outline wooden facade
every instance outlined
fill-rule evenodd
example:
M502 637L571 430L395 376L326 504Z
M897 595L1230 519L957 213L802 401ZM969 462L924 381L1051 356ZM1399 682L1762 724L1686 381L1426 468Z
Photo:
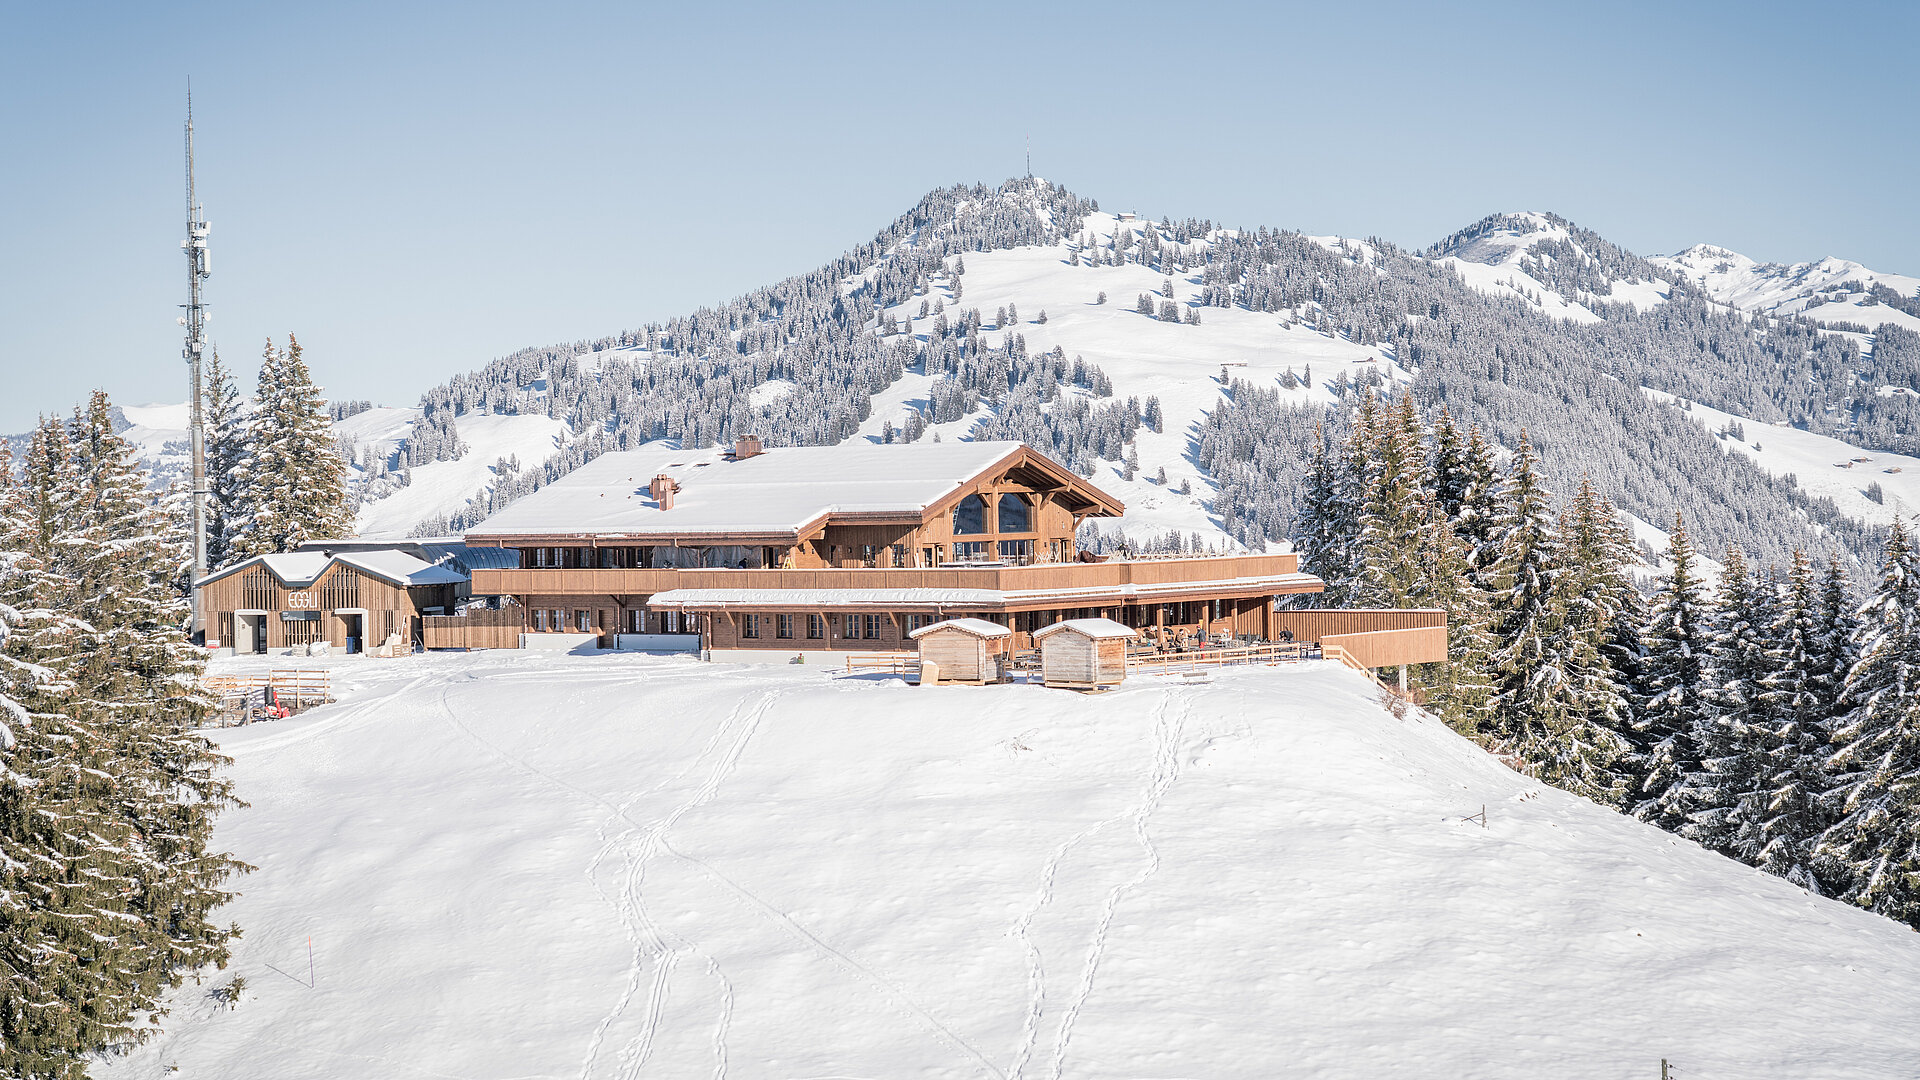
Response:
M1126 647L1136 635L1132 628L1105 619L1082 619L1064 622L1047 628L1039 635L1043 684L1049 687L1091 690L1123 683L1127 672Z
M204 582L200 587L208 631L206 644L211 648L231 648L239 655L303 647L322 641L339 650L371 648L393 639L409 643L419 640L423 611L450 609L456 598L453 584L402 586L343 563L333 562L310 584L286 584L262 563Z
M997 624L976 619L965 618L943 621L914 631L912 635L922 665L923 681L927 679L928 663L938 665L938 682L983 683L1002 679L1004 670L1003 662L1011 644L1012 632Z
M1068 618L1107 617L1126 624L1166 647L1272 638L1272 596L1319 591L1318 580L1298 575L1296 555L1278 554L977 567L784 570L694 569L475 569L472 590L479 595L513 595L521 606L526 632L596 632L610 648L617 633L704 633L713 649L888 650L912 648L909 634L918 627L962 614L1000 622L1015 632L1014 649L1029 648L1033 630ZM737 600L671 601L672 596L689 592L764 597L747 607ZM862 603L843 597L930 596L929 600Z

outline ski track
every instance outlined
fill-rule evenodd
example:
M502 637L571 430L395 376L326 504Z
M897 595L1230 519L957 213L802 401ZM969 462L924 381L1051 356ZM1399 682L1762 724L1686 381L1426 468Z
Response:
M409 694L432 679L432 675L421 675L395 689L372 699L360 702L342 710L338 715L319 719L295 730L233 749L222 749L229 756L247 756L272 754L351 724L381 707Z
M661 963L657 964L640 1033L622 1052L623 1066L617 1074L623 1080L637 1075L650 1055L671 969L678 964L680 952L695 952L690 942L673 949L637 900L646 862L661 851L695 865L709 878L745 902L755 912L848 973L862 979L929 1028L938 1041L969 1058L988 1075L1005 1080L1006 1073L910 997L902 987L827 942L701 858L674 848L666 832L684 815L714 798L782 690L768 691L749 709L743 702L718 726L706 745L680 772L620 805L547 772L485 738L458 718L443 686L440 701L442 712L455 728L499 758L555 786L593 802L630 827L608 843L606 821L597 830L604 841L586 870L590 877L612 850L626 850L629 865L619 902L614 905L631 937L658 947ZM737 726L739 730L728 750L694 795L654 824L643 826L626 813L629 806L646 794L662 790L691 773ZM701 953L720 983L721 1011L715 1027L716 1078L726 1075L725 1038L731 1024L733 989L713 957ZM589 1080L607 1031L626 1009L637 990L637 965L622 996L592 1036L581 1073L582 1080ZM625 839L644 829L646 834L637 853L626 846Z
M441 687L440 710L455 728L502 760L554 786L584 798L610 812L596 828L601 844L584 871L596 892L611 903L636 948L626 988L591 1037L581 1069L583 1080L591 1077L608 1030L621 1018L636 994L647 956L656 958L639 1032L621 1053L622 1065L615 1074L623 1078L636 1076L649 1058L672 974L682 955L698 951L684 938L675 946L647 913L640 897L646 862L658 854L667 829L687 813L713 798L781 691L767 691L751 709L742 702L717 727L705 746L676 773L616 805L605 797L559 778L492 742L461 721L448 700L448 687ZM629 808L645 796L662 791L690 774L721 745L727 732L740 728L731 747L692 798L678 805L662 819L644 826L629 815ZM598 884L597 871L608 855L622 850L628 863L618 895L610 898ZM724 1054L724 1035L731 1018L732 988L713 957L699 953L721 984L723 1018L715 1033L716 1044ZM628 827L609 841L610 824L625 822ZM646 832L638 851L629 846L629 838ZM724 1058L717 1075L724 1075Z
M1141 798L1130 814L1136 835L1148 859L1136 876L1111 888L1103 903L1076 992L1062 1016L1055 1046L1051 1079L1062 1080L1075 1021L1093 991L1099 964L1107 944L1111 922L1122 899L1157 873L1160 857L1148 830L1148 821L1164 795L1180 774L1180 743L1193 708L1190 700L1169 720L1174 694L1169 691L1156 715L1156 741L1153 769Z

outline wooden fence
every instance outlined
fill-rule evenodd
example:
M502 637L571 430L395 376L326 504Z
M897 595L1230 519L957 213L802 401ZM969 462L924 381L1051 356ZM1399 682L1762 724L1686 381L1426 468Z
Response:
M480 608L458 616L423 616L423 638L425 649L514 649L520 647L520 636L524 631L524 610L517 607L496 610Z
M203 677L201 685L221 700L216 722L223 727L245 722L248 699L257 691L271 687L279 704L295 709L332 702L330 671L324 670L298 669L277 669L264 674L211 674Z

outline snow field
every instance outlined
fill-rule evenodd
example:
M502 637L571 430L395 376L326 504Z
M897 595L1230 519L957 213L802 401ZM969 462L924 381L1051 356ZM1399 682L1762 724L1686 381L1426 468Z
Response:
M1061 347L1070 361L1077 355L1108 373L1118 399L1160 397L1165 419L1160 434L1142 428L1137 439L1140 479L1121 481L1119 463L1104 463L1093 482L1128 503L1125 519L1105 527L1142 538L1164 534L1168 529L1200 533L1214 544L1232 544L1207 506L1217 489L1191 458L1200 423L1220 399L1222 365L1231 377L1278 389L1277 379L1288 369L1301 376L1311 366L1314 386L1290 392L1301 402L1331 403L1323 382L1344 371L1352 378L1377 368L1384 377L1403 381L1411 377L1382 349L1316 333L1309 326L1286 326L1281 314L1212 307L1200 308L1201 325L1162 322L1133 310L1139 293L1149 293L1158 304L1165 277L1147 266L1069 266L1069 245L966 253L962 298L953 302L949 286L937 284L932 293L887 310L917 333L928 333L929 321L914 319L922 299L944 298L949 322L977 307L985 320L982 339L997 347L1008 332L1024 335L1030 356ZM912 372L876 398L861 434L876 439L885 420L901 428L910 406L926 406L932 379ZM986 412L928 428L947 440L963 437ZM1175 298L1183 307L1200 294L1198 272L1174 278ZM1109 241L1120 224L1110 213L1091 214L1087 227ZM995 311L1011 302L1019 309L1018 325L994 327ZM1150 482L1163 465L1169 477L1167 489ZM1183 479L1193 485L1191 497L1176 494ZM1108 295L1104 306L1094 302L1102 290ZM1048 323L1035 322L1044 309Z
M362 506L355 524L358 536L405 536L422 521L452 515L496 481L493 467L499 459L517 457L524 469L535 469L557 450L570 431L565 422L542 415L501 415L470 413L456 418L455 427L470 449L458 460L433 462L413 468L411 485ZM385 412L414 412L418 410L379 410Z
M1145 677L1097 697L1024 686L916 688L888 678L839 678L805 667L737 667L632 655L545 655L514 652L330 661L344 700L296 719L220 733L249 807L222 818L218 839L257 867L230 913L247 931L234 958L249 993L233 1012L186 987L162 1036L101 1073L149 1076L172 1064L193 1077L901 1077L1644 1076L1667 1056L1690 1075L1806 1078L1902 1076L1920 1056L1920 937L1514 774L1420 712L1395 719L1356 675L1327 664L1228 672L1201 686Z
M1695 402L1686 414L1710 433L1720 433L1729 422L1741 424L1747 441L1719 438L1720 446L1749 458L1770 476L1795 475L1800 489L1813 496L1831 498L1842 513L1867 524L1890 525L1896 514L1909 519L1920 505L1920 458L1884 452L1863 450L1841 440L1787 426L1773 425L1729 414ZM1671 404L1676 396L1642 387L1643 392L1656 403ZM1885 502L1876 503L1864 493L1873 482L1881 485Z
M1674 255L1648 259L1653 263L1686 276L1716 299L1744 311L1762 311L1782 316L1799 314L1822 323L1854 322L1871 328L1890 322L1920 332L1920 319L1855 293L1845 302L1806 306L1816 293L1829 286L1846 283L1868 286L1881 283L1903 296L1920 296L1920 278L1876 272L1856 262L1830 257L1818 261L1790 264L1762 263L1723 248L1700 244Z

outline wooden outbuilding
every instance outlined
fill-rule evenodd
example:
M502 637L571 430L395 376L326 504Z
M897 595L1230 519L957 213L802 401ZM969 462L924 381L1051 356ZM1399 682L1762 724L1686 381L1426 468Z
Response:
M1054 623L1035 631L1032 635L1041 652L1043 682L1046 687L1089 690L1121 684L1126 677L1126 645L1137 636L1137 631L1121 623L1106 618L1080 618Z
M938 622L911 632L909 636L916 643L921 664L923 684L936 684L940 682L964 682L978 685L1001 680L1013 636L1011 628L987 620L972 618L957 618Z
M468 576L397 550L361 550L343 553L304 551L256 556L214 572L196 583L203 611L207 612L207 648L230 650L237 655L311 649L320 644L344 652L404 651L420 640L422 616L450 612Z

